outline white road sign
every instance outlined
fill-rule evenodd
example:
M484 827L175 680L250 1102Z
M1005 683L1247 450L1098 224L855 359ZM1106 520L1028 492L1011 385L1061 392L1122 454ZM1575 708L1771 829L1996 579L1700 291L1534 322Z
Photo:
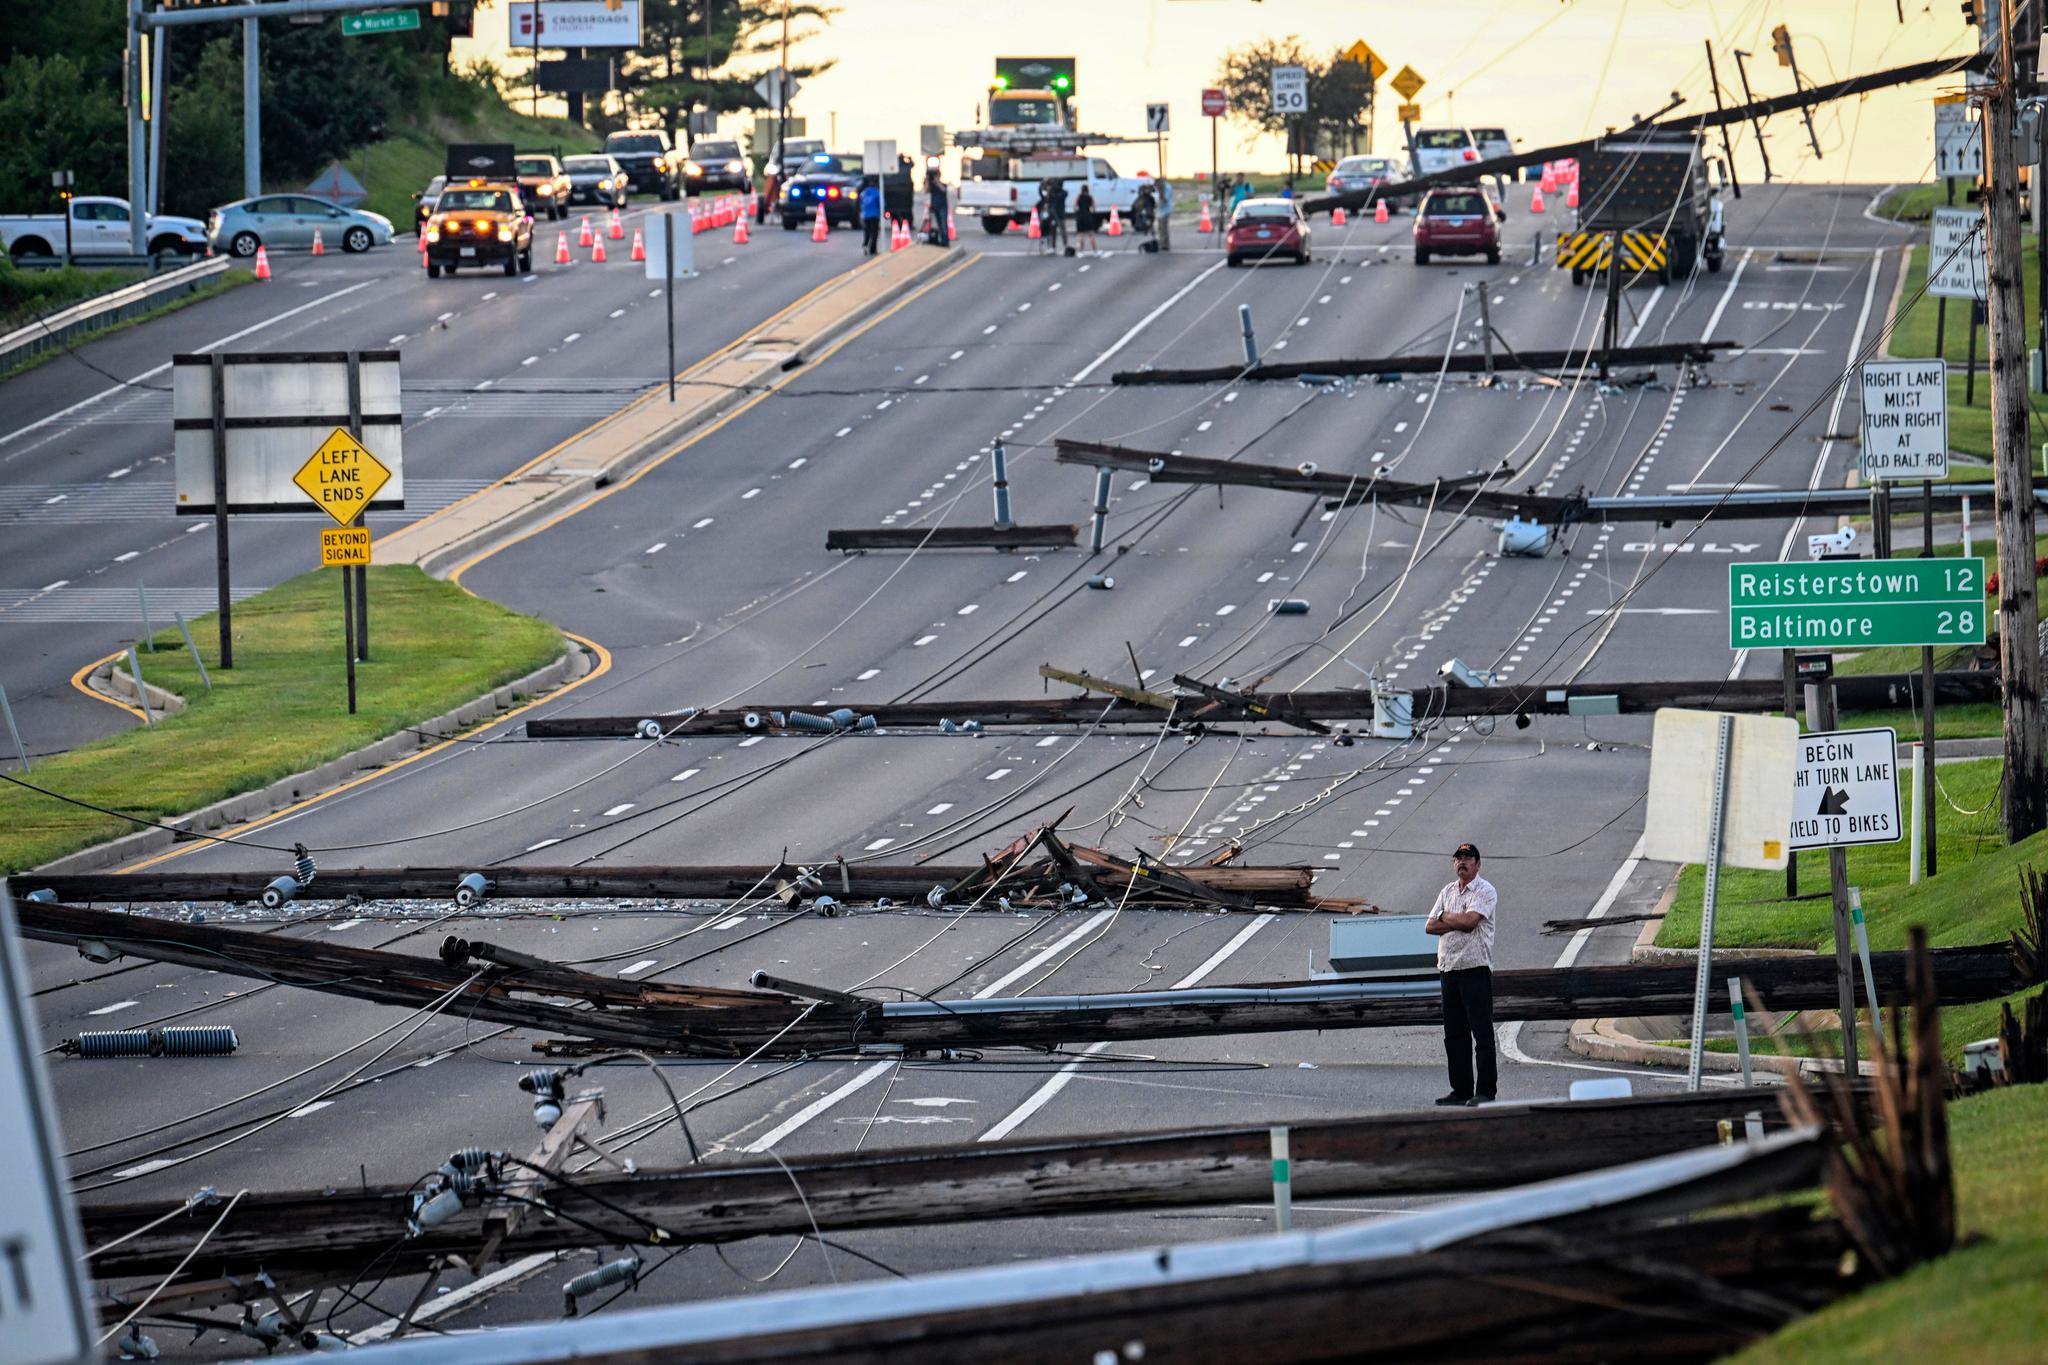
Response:
M1156 134L1162 134L1170 131L1169 120L1169 105L1165 103L1148 103L1146 115L1147 131Z
M1982 301L1987 300L1985 256L1981 214L1975 209L1935 208L1932 213L1932 222L1927 293L1941 297L1962 298Z
M645 216L646 279L659 281L669 278L672 264L674 279L694 278L694 236L686 214L675 212L650 212ZM679 223L674 234L673 257L669 253L669 228L672 223Z
M1905 835L1900 809L1895 730L1880 728L1801 735L1793 777L1793 811L1789 844L1794 849L1897 842Z
M1276 66L1271 71L1270 84L1272 113L1283 115L1303 114L1308 111L1307 77L1306 69L1301 66Z
M1935 124L1935 175L1940 178L1976 179L1985 174L1984 146L1981 134L1981 123L1970 116L1970 108L1959 96L1951 100L1937 102L1934 108Z
M1948 461L1945 361L1937 359L1871 362L1862 365L1862 427L1859 466L1864 478L1874 480L1939 480L1947 477Z
M1652 861L1704 862L1710 851L1710 806L1718 743L1720 713L1666 707L1655 713L1642 857ZM1785 832L1792 813L1791 781L1798 722L1782 717L1739 715L1734 718L1721 854L1725 866L1780 870L1786 862Z
M0 1342L0 1357L15 1365L50 1365L99 1359L93 1326L97 1319L88 1310L78 1265L81 1251L55 1119L56 1109L43 1067L40 1028L25 1004L31 987L19 950L12 901L0 886L0 1150L7 1152L12 1196L0 1204Z
M755 91L770 108L779 109L795 99L801 88L801 83L785 69L779 67L763 75L754 85Z

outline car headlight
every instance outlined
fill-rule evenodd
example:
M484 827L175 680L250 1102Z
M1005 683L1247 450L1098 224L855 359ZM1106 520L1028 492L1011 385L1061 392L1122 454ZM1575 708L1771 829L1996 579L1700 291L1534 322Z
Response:
M555 191L555 187L551 184L543 184L538 187L538 193L543 196L552 197Z
M702 173L702 167L697 163L693 161L686 161L683 166L684 172L689 175L698 175Z
M613 188L613 182L609 179L605 179L598 182L597 188L603 190L609 190Z
M441 231L438 226L429 224L426 234L428 242L439 242L441 235Z
M499 240L505 242L512 241L516 230L510 222L498 224L496 234Z
M738 172L744 169L743 162L738 160L732 160L727 165L727 170L734 172Z

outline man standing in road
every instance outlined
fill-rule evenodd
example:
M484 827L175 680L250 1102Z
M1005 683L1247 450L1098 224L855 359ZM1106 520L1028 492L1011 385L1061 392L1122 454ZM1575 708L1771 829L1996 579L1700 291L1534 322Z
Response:
M859 213L862 225L864 253L871 256L877 255L882 209L882 191L873 176L863 182L859 198Z
M1496 888L1479 876L1480 853L1470 842L1459 844L1452 857L1456 877L1441 890L1426 919L1426 932L1439 936L1438 958L1445 1039L1451 1092L1435 1101L1439 1105L1479 1105L1497 1098L1497 1066L1494 1035L1491 963L1497 904Z

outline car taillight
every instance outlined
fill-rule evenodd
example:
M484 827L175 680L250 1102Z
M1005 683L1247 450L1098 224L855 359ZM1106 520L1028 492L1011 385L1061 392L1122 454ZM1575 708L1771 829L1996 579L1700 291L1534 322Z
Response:
M1468 162L1473 162L1479 159L1477 152L1474 149L1468 148L1463 151L1463 159Z

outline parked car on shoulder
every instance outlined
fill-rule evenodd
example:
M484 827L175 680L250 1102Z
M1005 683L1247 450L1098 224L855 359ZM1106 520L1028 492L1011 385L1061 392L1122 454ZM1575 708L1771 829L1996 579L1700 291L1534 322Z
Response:
M672 146L666 129L616 131L607 137L604 149L627 172L630 190L654 193L661 200L674 200L682 194L682 155Z
M682 168L685 191L693 195L712 190L730 190L750 194L752 186L751 175L738 143L731 140L702 139L693 144Z
M395 227L386 217L366 210L347 209L315 197L303 195L265 195L228 204L209 212L205 227L207 242L218 252L246 258L254 255L260 246L274 250L311 248L317 231L324 246L331 245L353 254L393 241Z
M1299 265L1308 263L1310 247L1310 227L1296 201L1278 197L1246 199L1233 214L1225 232L1226 262L1233 268L1247 261L1268 261L1284 257Z
M1328 193L1339 194L1370 190L1397 182L1405 178L1397 162L1387 157L1356 155L1341 159L1326 179ZM1399 209L1401 203L1389 197L1386 201L1390 210Z
M1418 207L1413 225L1414 257L1416 265L1427 265L1433 256L1458 255L1483 255L1490 265L1501 262L1498 206L1478 188L1462 186L1429 190Z
M567 157L563 164L570 186L566 202L572 205L586 203L617 209L625 208L629 195L628 173L608 154L599 153Z
M68 201L69 249L75 257L124 256L133 252L129 203L124 199L99 196L79 196ZM0 216L0 241L13 259L63 256L67 248L66 213ZM146 254L197 254L206 250L206 226L195 219L150 214L145 221L144 241Z
M853 225L859 221L859 200L863 178L863 156L857 153L834 154L821 152L812 155L787 179L778 209L785 230L792 230L814 220L821 206L830 225Z
M550 221L566 217L570 183L562 165L552 154L522 153L516 157L517 178L527 210L537 216L544 214Z

